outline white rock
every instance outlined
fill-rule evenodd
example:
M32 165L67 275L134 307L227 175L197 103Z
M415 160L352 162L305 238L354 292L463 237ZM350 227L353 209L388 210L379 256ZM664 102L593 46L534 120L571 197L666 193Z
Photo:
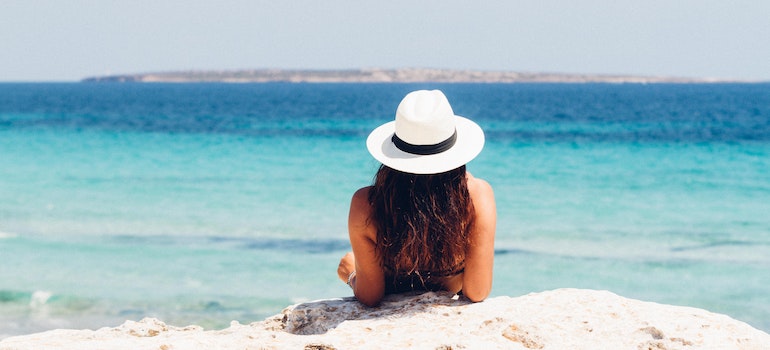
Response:
M128 321L119 327L94 330L58 330L8 338L0 342L0 349L275 349L397 349L404 348L427 349L747 349L770 350L770 335L729 317L694 308L665 305L629 299L604 291L560 289L515 298L495 297L480 303L472 303L440 293L388 296L378 308L367 308L351 298L323 300L294 305L263 321L245 325L234 322L225 330L205 331L200 326L177 327L167 325L156 319L147 318L138 322Z

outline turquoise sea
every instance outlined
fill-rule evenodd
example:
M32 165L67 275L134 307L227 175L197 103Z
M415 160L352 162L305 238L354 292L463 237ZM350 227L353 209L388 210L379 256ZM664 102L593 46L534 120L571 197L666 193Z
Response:
M348 249L346 222L349 198L357 188L369 184L378 165L365 151L365 139L371 129L392 119L400 99L411 90L439 88L446 93L456 113L476 120L486 132L487 144L480 156L469 164L469 171L493 184L499 208L493 296L512 296L564 287L605 289L630 298L709 309L770 332L770 84L238 84L0 83L0 337L59 328L99 328L151 316L179 326L196 323L212 330L227 327L232 319L244 323L262 320L290 304L315 299L351 296L349 288L335 277L338 260Z

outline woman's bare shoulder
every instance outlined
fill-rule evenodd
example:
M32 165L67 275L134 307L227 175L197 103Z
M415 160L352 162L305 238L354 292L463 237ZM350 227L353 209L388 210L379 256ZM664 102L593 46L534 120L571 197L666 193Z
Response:
M475 196L481 196L485 197L489 196L493 196L493 191L492 187L488 182L483 179L472 176L468 171L467 175L468 183L468 189L472 197Z
M369 196L370 190L374 187L372 186L367 186L359 189L353 194L353 198L352 199L353 204L361 205L362 204L368 204L369 202Z
M350 228L357 228L356 232L365 232L369 236L369 222L371 215L372 207L369 201L369 193L372 187L368 186L358 189L353 195L351 200L349 216L349 222Z
M482 222L486 222L489 227L493 227L496 220L496 206L494 193L491 185L486 181L482 179L473 177L468 173L468 188L471 199L474 205L477 217ZM492 233L495 229L491 229Z

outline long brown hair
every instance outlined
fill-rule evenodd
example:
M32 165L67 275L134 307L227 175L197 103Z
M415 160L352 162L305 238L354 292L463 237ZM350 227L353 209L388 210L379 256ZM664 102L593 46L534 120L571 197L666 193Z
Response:
M457 267L464 260L469 234L474 218L474 212L467 185L466 170L465 165L441 174L419 175L406 173L381 165L375 177L373 188L369 192L369 201L373 207L373 213L370 219L377 229L376 251L383 267L395 274L407 274L429 271L443 271Z

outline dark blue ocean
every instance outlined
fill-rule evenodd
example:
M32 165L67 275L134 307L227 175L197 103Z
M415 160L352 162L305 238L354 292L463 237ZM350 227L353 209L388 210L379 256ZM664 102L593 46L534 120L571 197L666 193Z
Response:
M308 300L350 296L350 289L335 276L338 260L348 249L346 222L350 196L358 188L369 184L378 165L367 153L364 139L373 128L392 119L400 99L411 90L440 88L446 93L456 113L479 122L488 139L483 153L469 164L469 171L493 184L499 208L493 296L512 296L564 287L608 290L630 298L709 309L770 332L770 84L120 84L116 83L0 84L0 337L58 328L99 328L151 316L179 326L196 323L208 329L225 328L233 319L246 324L277 313L287 305Z

